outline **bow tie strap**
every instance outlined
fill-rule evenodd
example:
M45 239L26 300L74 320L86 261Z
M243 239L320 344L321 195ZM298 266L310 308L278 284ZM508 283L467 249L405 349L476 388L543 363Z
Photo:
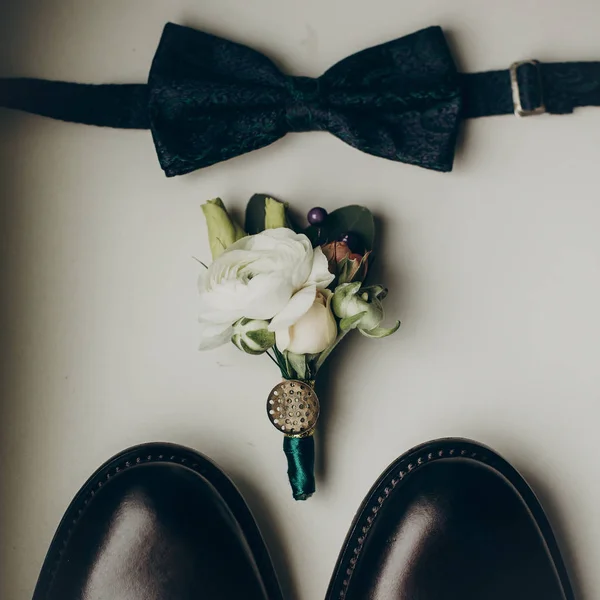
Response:
M473 118L516 113L518 117L546 113L555 114L569 114L577 107L600 106L600 62L541 63L532 60L515 63L510 69L461 75L461 81L463 93L463 118Z
M600 62L544 63L525 61L506 70L467 74L458 74L440 27L433 27L359 52L337 63L319 78L285 76L270 59L249 47L169 22L165 28L146 84L116 85L92 85L30 79L0 79L0 106L73 122L112 127L151 130L161 165L168 176L183 174L268 145L292 131L328 131L354 147L374 155L441 171L451 171L458 128L461 119L516 113L522 116L544 112L563 114L581 106L600 106Z
M96 85L23 78L15 79L0 79L0 107L15 109L63 121L116 128L137 129L148 129L150 125L148 110L148 86L144 84L112 84Z

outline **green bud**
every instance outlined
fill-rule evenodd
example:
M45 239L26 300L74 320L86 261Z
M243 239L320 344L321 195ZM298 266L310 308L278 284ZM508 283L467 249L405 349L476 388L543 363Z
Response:
M249 354L256 355L262 354L272 347L275 343L275 334L267 329L269 324L267 321L242 318L233 325L233 329L232 342L241 350Z
M364 336L375 338L385 337L397 331L400 325L399 321L390 329L380 327L384 314L382 300L387 294L387 290L382 286L378 285L361 288L361 282L340 284L336 289L332 301L332 308L334 313L340 320L340 328L344 331L357 328Z
M268 197L265 200L265 229L270 229L286 227L286 204L272 198Z
M219 257L227 248L240 239L247 235L240 226L231 219L221 199L217 198L209 201L202 205L202 209L206 220L208 230L209 242L213 260Z

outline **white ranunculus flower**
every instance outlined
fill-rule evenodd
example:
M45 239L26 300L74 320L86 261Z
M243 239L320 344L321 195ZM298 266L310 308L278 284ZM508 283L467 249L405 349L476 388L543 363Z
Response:
M314 302L308 311L296 322L290 327L276 331L276 342L278 349L282 352L286 350L295 354L319 354L329 347L335 340L337 336L337 324L330 307L333 294L328 290L317 291Z
M288 328L299 320L313 305L318 288L326 288L335 277L328 270L328 261L319 247L313 249L308 237L285 228L267 230L252 236L244 237L227 248L199 277L201 340L200 350L214 348L229 341L233 332L232 325L243 317L250 319L271 320L269 329L274 332Z

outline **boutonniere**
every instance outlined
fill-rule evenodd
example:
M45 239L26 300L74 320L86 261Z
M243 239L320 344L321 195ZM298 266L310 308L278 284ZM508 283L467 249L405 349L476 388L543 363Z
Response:
M283 380L272 389L267 399L267 414L271 422L284 436L284 451L288 460L288 475L295 500L305 500L314 493L314 434L321 409L313 387L320 369L333 350L350 331L357 330L368 338L381 338L393 334L400 326L399 320L390 328L383 327L384 313L382 302L388 292L382 285L366 285L375 239L374 220L369 210L360 206L347 206L328 213L324 208L314 208L308 214L308 227L301 227L292 221L286 204L267 196L257 194L248 202L244 229L232 219L220 198L203 204L213 262L202 270L199 277L201 350L207 350L231 342L242 351L252 355L266 354L277 364Z

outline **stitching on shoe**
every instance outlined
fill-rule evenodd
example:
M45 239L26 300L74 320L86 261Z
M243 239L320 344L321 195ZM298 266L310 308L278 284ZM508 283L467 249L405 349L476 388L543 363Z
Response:
M462 449L458 454L456 448L446 451L442 449L428 452L410 461L406 460L399 463L398 467L403 466L408 462L405 468L391 474L381 482L376 491L383 489L383 496L381 493L375 498L374 503L363 510L355 530L360 532L350 559L345 560L346 564L340 564L339 572L345 571L346 576L343 581L338 598L344 600L346 596L350 582L365 542L379 511L397 484L410 473L414 472L427 463L444 458L446 455L450 457L462 456L486 463L492 455L482 449L478 452ZM366 514L366 518L361 525L361 521Z
M144 456L141 455L127 460L118 464L103 475L103 479L98 479L90 484L90 488L88 492L81 500L78 506L69 511L76 515L68 526L66 532L52 545L58 548L56 557L53 561L53 565L46 570L48 581L44 595L44 598L48 598L53 587L55 578L61 565L66 548L74 530L85 513L91 500L104 483L117 474L133 466L139 465L143 462L170 462L185 465L200 473L198 469L199 465L197 462L192 462L183 457L172 454L168 457L164 453L156 455L148 454Z

